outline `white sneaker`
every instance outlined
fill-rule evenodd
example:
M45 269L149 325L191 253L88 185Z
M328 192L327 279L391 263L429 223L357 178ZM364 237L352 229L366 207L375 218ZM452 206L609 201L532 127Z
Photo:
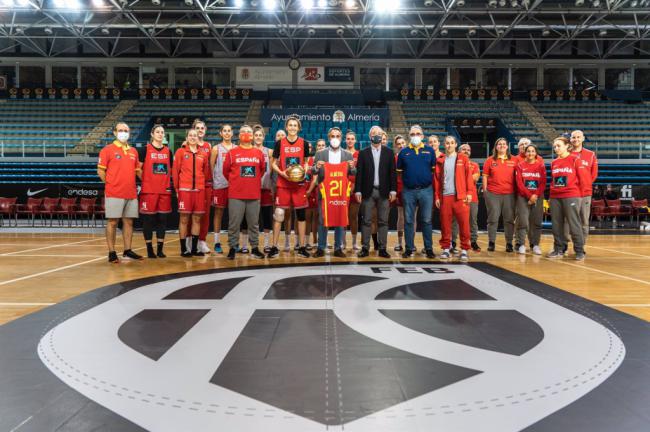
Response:
M535 246L534 246L532 250L534 255L542 255L542 253L541 248L537 245Z
M353 245L353 250L355 251L359 251L361 249L355 242Z
M441 254L440 257L440 259L449 259L451 255L449 249L444 249Z
M198 246L198 250L201 252L206 253L210 253L211 251L206 242L207 241L199 241Z
M469 258L467 250L462 250L459 257L461 262L466 262L470 259Z
M525 245L521 245L518 249L517 253L518 252L520 254L526 254L526 247Z

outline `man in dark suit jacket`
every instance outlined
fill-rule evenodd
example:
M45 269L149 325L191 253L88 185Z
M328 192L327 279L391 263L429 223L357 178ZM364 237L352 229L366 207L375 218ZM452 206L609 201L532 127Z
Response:
M378 255L384 258L391 258L386 250L387 242L389 203L396 199L397 182L394 152L381 144L383 131L379 126L373 126L370 131L371 146L360 151L358 159L355 186L355 196L358 202L361 202L362 226L362 250L358 253L359 258L367 257L369 253L369 246L373 209L377 208L377 217L379 250Z

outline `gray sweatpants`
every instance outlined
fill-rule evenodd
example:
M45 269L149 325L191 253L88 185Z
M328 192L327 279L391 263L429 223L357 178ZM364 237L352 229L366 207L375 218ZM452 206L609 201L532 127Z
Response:
M362 224L362 246L368 250L371 234L371 224L373 216L373 209L376 208L377 220L378 243L380 249L387 249L388 218L390 209L388 198L382 198L379 194L378 189L374 188L370 198L363 199L361 204Z
M584 241L583 239L585 245L589 234L591 205L592 197L590 196L580 198L580 217ZM569 236L569 230L567 221L565 219L565 236L568 240Z
M478 238L478 225L477 221L478 211L478 202L470 202L470 216L469 220L470 224L470 238L471 242L476 242ZM455 244L458 236L458 226L457 222L455 218L453 218L452 227L452 242Z
M260 200L244 200L229 198L228 203L228 215L229 219L228 228L228 240L230 249L238 246L241 223L245 216L248 228L249 241L252 248L258 247Z
M576 253L584 253L584 239L580 215L580 210L581 198L552 198L550 201L550 206L552 225L552 230L554 238L554 250L562 252L567 245L568 239L565 235L565 225L568 225L572 243Z
M543 217L543 198L539 198L534 205L529 205L526 198L518 195L516 199L517 218L516 225L516 242L521 245L524 245L527 236L531 247L538 246L540 242Z
M503 216L503 221L506 243L512 243L514 235L515 196L515 194L496 194L486 191L485 196L486 205L488 213L487 221L488 237L489 242L495 242L496 240L499 218Z

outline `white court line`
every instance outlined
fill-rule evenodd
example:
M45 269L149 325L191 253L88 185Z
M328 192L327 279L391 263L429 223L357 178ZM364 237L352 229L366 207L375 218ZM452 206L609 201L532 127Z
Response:
M33 415L32 415L28 417L15 427L14 428L9 431L11 432L15 432L24 425L28 422L33 418Z
M585 247L590 248L598 249L600 250L618 253L628 255L635 256L643 258L650 259L650 256L646 255L629 252L627 252L619 250L607 248L588 245L585 245Z
M18 255L12 255L10 256L0 255L0 258L5 257L13 258L24 257L53 257L59 258L82 257L99 257L98 255L94 254L73 255L69 254L62 255L58 254L22 254Z
M647 285L650 285L650 281L643 280L634 278L627 276L609 272L591 267L583 264L576 264L563 261L563 258L557 259L550 259L543 256L540 257L548 261L562 264L583 269L592 271L623 279L625 279L633 281ZM479 242L484 243L488 243L480 239Z
M55 272L72 268L103 259L108 259L104 256L84 261L77 263L55 268L41 272L32 274L9 280L0 282L0 286L15 282L17 282ZM172 240L168 240L164 242L165 244L171 242L177 241L177 239ZM146 246L138 248L132 250L137 250L146 249ZM109 265L114 265L113 263Z
M17 307L24 306L50 306L55 304L57 303L33 303L13 302L0 302L0 307L15 306L19 306Z
M650 307L650 304L605 304L606 306L617 307Z
M7 256L19 254L23 253L54 248L66 246L73 245L81 243L87 243L92 241L105 240L105 238L101 237L97 237L92 239L88 239L76 242L72 242L63 244L59 244L42 247L6 253L0 254L0 256Z

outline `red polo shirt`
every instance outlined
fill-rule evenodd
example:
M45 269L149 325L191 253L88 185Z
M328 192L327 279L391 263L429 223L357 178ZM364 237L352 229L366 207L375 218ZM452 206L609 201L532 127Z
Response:
M488 176L487 185L487 190L494 194L511 194L515 192L515 170L518 160L512 157L510 159L506 159L489 157L486 160L483 167L483 175Z
M137 199L136 178L136 173L140 171L140 168L137 151L127 144L123 144L116 140L111 144L106 146L100 151L98 163L98 168L105 170L106 174L105 189L105 197L109 198L130 199Z

